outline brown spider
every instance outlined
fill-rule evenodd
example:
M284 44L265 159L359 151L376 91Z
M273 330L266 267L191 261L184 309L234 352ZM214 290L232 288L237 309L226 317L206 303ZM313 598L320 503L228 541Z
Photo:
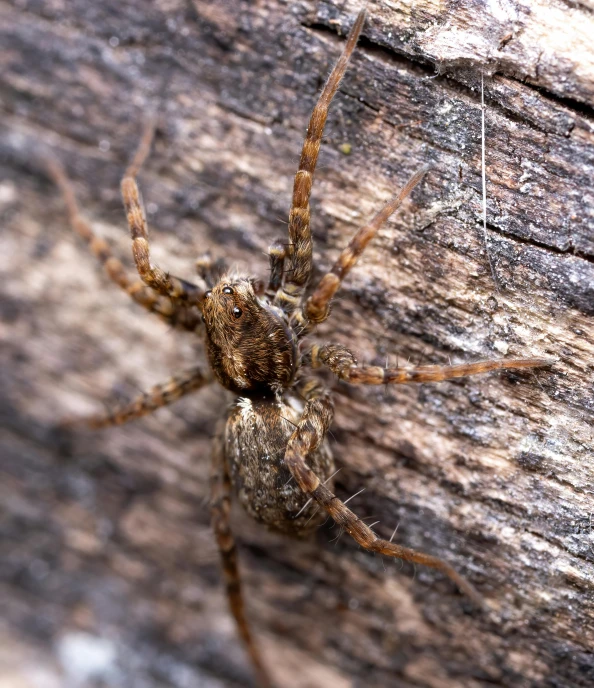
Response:
M154 125L148 126L121 184L132 240L133 257L142 282L130 282L121 263L81 217L70 182L58 162L49 161L49 172L63 191L73 229L84 238L103 265L109 277L142 305L174 326L205 334L210 366L219 383L238 396L217 429L213 445L211 492L212 524L221 553L230 607L261 686L272 684L248 625L240 585L235 542L229 526L230 501L233 491L249 514L272 529L300 536L317 527L326 512L366 550L435 568L449 576L464 593L480 604L482 599L470 583L443 560L381 539L332 492L333 459L325 437L334 418L331 393L310 372L323 365L342 380L355 384L378 384L438 381L506 368L531 368L551 363L543 358L491 360L461 365L384 368L360 366L348 348L335 344L306 347L304 337L329 316L329 304L343 281L377 231L424 176L426 167L413 175L397 196L388 202L371 221L357 232L329 272L324 276L308 298L304 298L312 270L312 244L309 202L314 172L329 107L355 47L366 16L362 10L351 29L345 47L328 80L311 115L298 170L295 177L289 223L289 244L279 241L269 248L271 275L265 291L254 279L227 274L217 280L215 267L207 257L198 261L201 286L170 275L150 262L147 226L135 178L151 147ZM120 424L154 411L211 382L198 366L107 415L85 420L93 428Z

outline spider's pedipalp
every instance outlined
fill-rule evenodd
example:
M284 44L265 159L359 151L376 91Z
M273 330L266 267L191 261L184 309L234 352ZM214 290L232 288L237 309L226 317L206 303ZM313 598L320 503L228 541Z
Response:
M197 273L202 280L209 289L212 289L216 284L228 270L225 260L221 258L213 260L210 254L207 253L199 257L196 261L195 265Z
M273 301L276 294L281 287L284 274L284 266L288 251L288 246L282 239L278 239L270 245L268 253L270 268L270 273L267 287L265 292L271 302Z

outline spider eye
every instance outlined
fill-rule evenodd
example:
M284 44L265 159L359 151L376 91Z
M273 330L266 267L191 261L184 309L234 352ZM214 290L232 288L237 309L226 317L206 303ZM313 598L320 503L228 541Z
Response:
M205 298L209 298L211 295L212 292L213 291L209 290L205 292L204 296Z
M226 294L233 294L234 292L234 290L230 287L224 287L223 289L223 293Z
M239 318L242 314L242 310L238 307L234 307L232 311L233 315L235 318Z

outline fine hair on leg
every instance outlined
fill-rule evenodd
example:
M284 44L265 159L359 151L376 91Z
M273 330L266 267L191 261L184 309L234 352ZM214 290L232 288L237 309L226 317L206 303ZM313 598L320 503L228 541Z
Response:
M333 411L330 393L320 382L314 381L303 392L307 401L303 413L296 429L290 438L285 455L285 463L298 484L305 493L316 501L330 515L340 528L347 532L358 544L367 550L436 569L446 574L458 587L464 593L478 605L483 607L483 599L473 586L448 563L436 557L401 546L379 537L330 490L307 465L307 455L320 443L327 432L332 421Z
M429 169L427 165L414 173L396 196L386 203L382 209L375 215L369 223L360 228L343 251L331 269L320 281L316 289L308 299L303 313L299 314L298 318L305 326L307 331L311 330L311 326L323 322L329 316L329 304L344 279L357 262L366 247L389 217L400 207L403 201L412 191L422 179Z

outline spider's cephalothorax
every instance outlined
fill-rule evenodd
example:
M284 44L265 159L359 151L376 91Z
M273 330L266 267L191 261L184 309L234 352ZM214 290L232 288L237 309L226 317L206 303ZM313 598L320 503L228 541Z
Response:
M304 337L329 316L329 303L375 233L423 177L425 168L414 174L396 197L389 201L366 226L359 230L306 300L303 296L312 272L312 244L309 199L324 126L329 108L364 23L365 12L359 13L343 51L323 89L311 116L294 184L288 231L289 241L276 241L270 248L270 279L266 290L255 289L252 278L214 277L220 267L204 257L197 266L204 283L200 286L175 277L151 263L147 227L135 179L152 141L153 127L150 123L121 184L132 239L133 255L142 282L131 282L124 267L81 217L70 182L58 162L50 160L49 171L63 191L73 229L87 241L112 280L129 293L135 301L176 327L200 333L205 329L210 366L219 383L238 397L217 429L213 442L211 493L212 524L220 550L230 606L261 686L273 685L248 626L241 592L236 550L229 523L231 495L233 491L251 516L275 529L296 534L306 533L323 516L329 515L366 550L436 568L446 574L479 605L482 599L475 589L446 562L379 537L332 492L333 461L325 439L334 416L331 393L311 372L322 365L342 380L354 384L387 384L436 381L506 368L528 368L550 364L543 358L489 360L471 364L388 368L360 366L349 349L337 344L304 347ZM197 366L106 416L87 419L92 428L119 424L153 411L210 382L210 378Z
M292 331L282 310L271 306L265 298L257 295L251 279L233 279L225 277L205 293L202 308L210 364L219 382L226 388L234 392L246 395L263 394L284 389L293 382L297 366L297 339Z

